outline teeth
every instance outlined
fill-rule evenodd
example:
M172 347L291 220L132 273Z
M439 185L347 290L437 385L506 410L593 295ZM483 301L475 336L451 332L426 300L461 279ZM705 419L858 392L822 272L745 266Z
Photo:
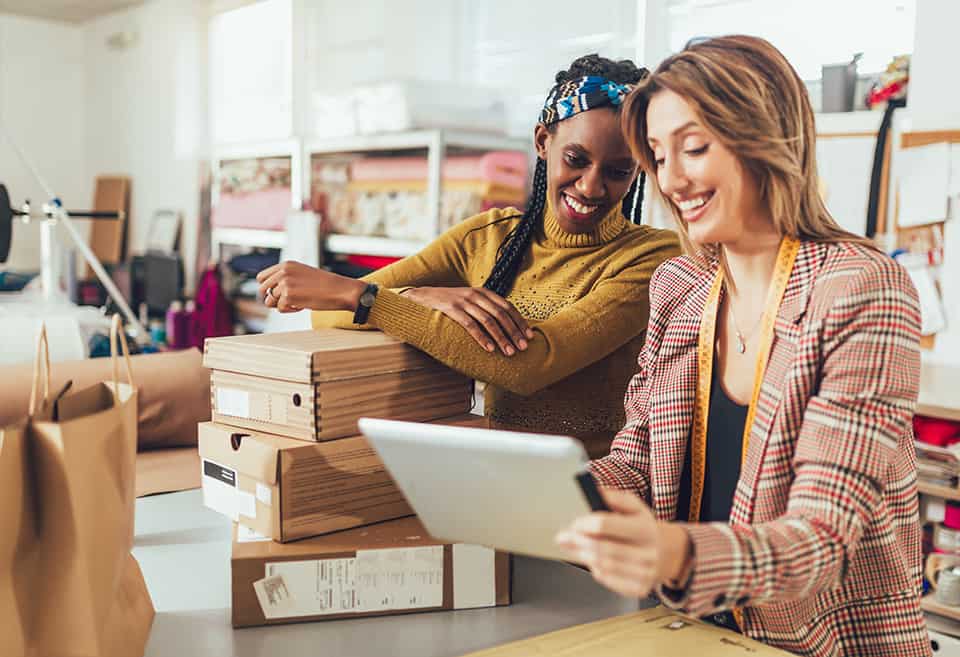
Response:
M686 212L700 207L706 203L709 199L708 195L702 196L687 200L677 201L677 205L681 211Z
M565 194L565 198L567 202L577 213L582 214L588 214L596 209L597 205L586 205L579 202L570 196Z

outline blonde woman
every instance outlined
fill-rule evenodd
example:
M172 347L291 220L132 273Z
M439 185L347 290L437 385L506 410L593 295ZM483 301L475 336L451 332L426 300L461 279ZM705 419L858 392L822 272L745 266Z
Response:
M817 656L929 656L930 645L920 605L921 561L915 459L911 421L918 392L920 319L916 294L904 270L864 240L841 230L817 194L813 115L804 85L779 51L761 39L734 35L698 43L667 59L628 99L622 116L629 143L678 221L687 254L660 266L650 284L650 322L639 370L626 396L627 422L606 457L591 463L612 511L586 515L557 538L578 559L588 564L598 581L625 595L644 595L655 589L665 604L708 619L794 653Z

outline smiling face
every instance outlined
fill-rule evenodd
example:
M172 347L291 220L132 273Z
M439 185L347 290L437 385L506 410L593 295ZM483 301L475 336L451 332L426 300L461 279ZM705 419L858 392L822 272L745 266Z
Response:
M535 132L535 142L538 156L547 162L547 193L560 225L565 232L574 234L591 232L605 215L615 206L619 206L637 172L637 165L621 132L618 115L611 108L600 108L580 113L555 124L552 132L542 125L538 125Z
M653 155L657 181L662 193L674 206L677 213L686 225L691 241L701 244L735 244L760 232L766 233L772 229L772 221L761 197L758 185L731 150L723 145L702 123L689 103L681 96L670 90L660 90L650 98L646 114L647 140Z

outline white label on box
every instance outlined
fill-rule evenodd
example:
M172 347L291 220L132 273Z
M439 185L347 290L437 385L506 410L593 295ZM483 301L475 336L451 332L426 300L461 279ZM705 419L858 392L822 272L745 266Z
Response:
M237 524L237 537L236 539L238 543L259 542L272 540L271 537L263 535L248 527L242 524Z
M246 391L231 388L217 387L215 396L216 408L218 413L235 417L250 418L250 394Z
M208 459L203 459L201 464L203 501L206 507L225 515L235 521L238 521L237 478L236 471Z
M253 493L237 490L237 510L239 514L251 518L256 518L256 499Z
M403 609L441 607L443 603L443 546L427 546L426 547L365 550L357 552L357 592L359 599L359 609L364 612Z
M495 551L487 547L468 544L454 544L452 551L453 573L453 609L462 609L496 606L496 582Z
M257 481L256 486L256 499L268 507L272 505L272 493L271 488Z
M266 619L284 618L294 615L290 612L296 608L296 600L292 595L282 575L266 577L253 583L254 589L264 615Z
M350 613L358 612L358 600L355 587L356 577L356 558L351 558L300 561L276 562L266 563L266 579L273 577L282 577L290 597L297 603L284 610L284 617L295 617Z
M287 396L279 394L271 394L269 397L270 421L277 424L288 424L287 403Z

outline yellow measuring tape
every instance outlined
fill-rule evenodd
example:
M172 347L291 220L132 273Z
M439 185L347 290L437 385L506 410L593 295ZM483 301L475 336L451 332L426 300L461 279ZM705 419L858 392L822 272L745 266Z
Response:
M691 453L691 491L688 521L699 522L705 480L707 435L707 423L711 390L716 324L723 278L723 270L718 270L705 304L700 326L698 344L698 374L693 423ZM761 324L759 349L756 362L752 394L745 422L742 442L741 465L746 457L751 429L754 420L762 382L773 339L775 322L800 246L799 240L787 236L782 241L779 248L773 278L770 285ZM734 609L733 613L742 631L743 617L740 609Z

